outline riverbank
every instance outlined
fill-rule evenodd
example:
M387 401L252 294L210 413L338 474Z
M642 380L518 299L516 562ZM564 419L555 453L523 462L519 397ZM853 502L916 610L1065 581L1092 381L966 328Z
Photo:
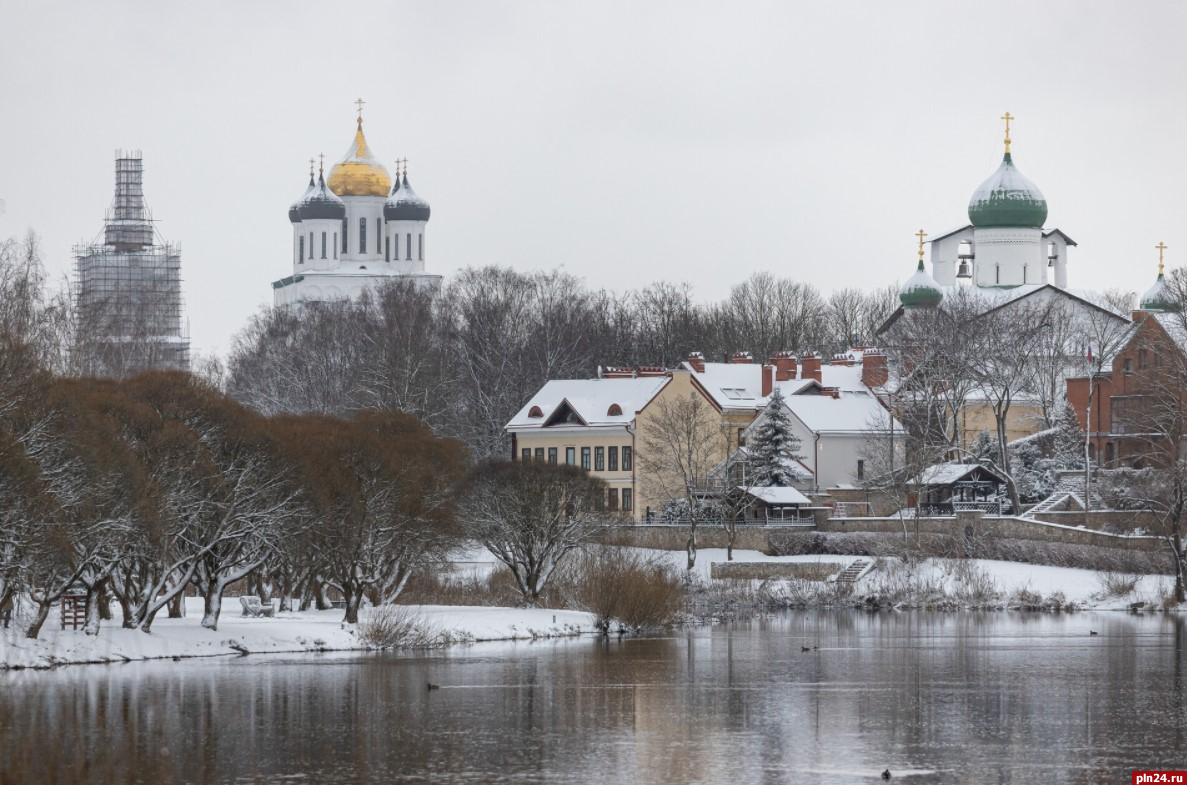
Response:
M357 628L343 624L343 610L283 613L273 618L243 618L238 598L225 599L217 632L201 627L202 599L188 598L185 618L157 618L150 634L121 628L119 620L102 623L98 636L87 636L80 630L61 630L56 615L50 617L37 640L26 639L14 621L11 629L0 629L0 669L53 667L67 664L112 663L154 659L208 657L249 654L361 650L371 648L359 640ZM534 639L577 635L594 631L590 614L577 611L476 607L407 606L428 628L445 634L451 640L461 642Z
M1171 610L1167 600L1174 586L1170 576L1101 573L1089 570L984 560L870 558L872 568L849 586L818 580L725 581L711 578L712 564L727 562L725 549L701 549L693 572L699 589L729 602L731 586L761 587L769 607L872 607L876 608L1104 610ZM38 640L25 639L15 618L11 628L0 630L0 669L54 667L59 665L252 654L360 650L372 648L360 640L357 627L343 624L342 610L283 613L274 618L243 618L238 597L226 598L217 631L201 628L201 598L188 598L186 618L157 618L151 634L121 628L118 620L103 623L98 637L60 628L52 615ZM453 642L536 639L596 633L590 613L566 610L424 605L406 606L426 628ZM752 565L776 563L840 570L854 561L855 556L768 556L758 551L735 550L733 564ZM461 561L463 571L484 573L497 567L491 555L469 550ZM686 557L683 551L648 551L661 556L677 571L685 569Z

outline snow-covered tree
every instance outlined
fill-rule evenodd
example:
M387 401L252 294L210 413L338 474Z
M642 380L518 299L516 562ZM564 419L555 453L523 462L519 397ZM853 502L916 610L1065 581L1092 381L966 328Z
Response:
M752 476L752 484L757 487L789 487L796 480L790 463L803 457L799 454L801 440L792 433L791 417L780 389L775 388L754 432L749 439L748 447Z

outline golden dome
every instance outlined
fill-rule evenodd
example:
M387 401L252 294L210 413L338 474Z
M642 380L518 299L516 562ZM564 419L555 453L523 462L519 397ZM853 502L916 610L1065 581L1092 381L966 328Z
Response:
M390 175L384 167L371 153L362 130L362 120L360 116L354 140L344 157L332 167L327 183L331 191L338 196L370 196L387 197L392 185Z

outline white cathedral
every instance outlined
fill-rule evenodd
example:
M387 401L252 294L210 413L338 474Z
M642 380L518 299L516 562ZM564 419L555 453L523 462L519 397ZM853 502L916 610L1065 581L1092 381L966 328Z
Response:
M406 165L392 177L371 151L364 135L361 105L354 140L344 157L332 167L326 179L323 166L316 179L311 165L308 189L289 209L289 218L293 228L292 275L273 282L274 305L352 298L387 281L404 280L421 287L439 286L442 276L425 274L425 229L430 216L430 205L410 187Z

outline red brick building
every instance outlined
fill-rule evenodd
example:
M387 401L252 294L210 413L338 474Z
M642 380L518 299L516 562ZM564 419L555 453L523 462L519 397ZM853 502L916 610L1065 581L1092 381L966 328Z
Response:
M1181 312L1149 310L1134 311L1133 324L1119 349L1108 359L1102 372L1092 378L1091 408L1089 413L1090 380L1087 376L1067 379L1067 398L1076 413L1079 426L1088 432L1091 458L1103 467L1163 465L1176 449L1182 451L1187 431L1187 317Z

